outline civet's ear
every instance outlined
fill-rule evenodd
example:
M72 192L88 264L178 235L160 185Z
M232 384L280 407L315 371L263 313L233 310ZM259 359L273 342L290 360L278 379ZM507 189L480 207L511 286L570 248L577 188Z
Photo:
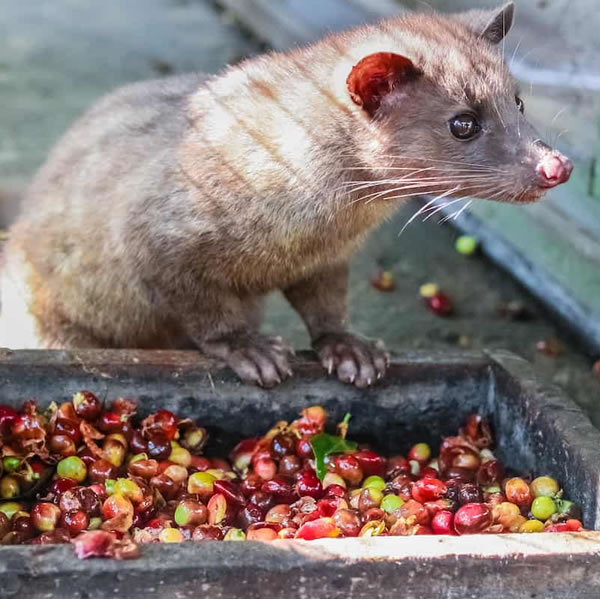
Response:
M473 10L457 14L456 18L477 34L477 35L493 44L498 44L509 32L513 24L515 7L512 1L499 8L492 10Z
M384 97L405 83L413 80L421 74L411 60L403 56L388 52L378 52L365 57L353 67L346 81L348 90L353 101L360 106L372 117L378 109Z

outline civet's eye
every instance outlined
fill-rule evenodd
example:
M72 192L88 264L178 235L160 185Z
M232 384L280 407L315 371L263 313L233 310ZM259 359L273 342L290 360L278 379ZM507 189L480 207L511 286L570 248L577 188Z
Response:
M515 97L516 103L519 111L522 113L524 113L524 103L522 99L520 97L516 96Z
M469 140L476 136L481 130L481 126L476 117L471 114L465 113L453 117L449 122L449 127L451 132L454 137L460 140Z

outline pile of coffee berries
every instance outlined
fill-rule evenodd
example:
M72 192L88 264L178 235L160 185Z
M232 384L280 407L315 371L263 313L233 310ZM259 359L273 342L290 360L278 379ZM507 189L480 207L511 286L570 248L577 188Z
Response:
M337 436L325 433L327 414L321 406L308 407L293 423L279 422L262 437L241 440L226 458L207 458L203 453L207 439L207 430L164 409L140 419L134 402L119 398L106 409L91 392L80 392L70 401L41 412L29 401L20 412L0 405L1 479L0 544L44 544L74 541L79 556L136 557L138 543L220 540L261 540L423 535L428 534L458 535L484 533L579 531L582 527L574 504L563 498L558 482L550 477L506 477L505 468L490 450L492 438L485 420L472 414L456 436L443 439L437 458L425 442L412 446L406 454L387 457L347 439L349 414L339 426Z

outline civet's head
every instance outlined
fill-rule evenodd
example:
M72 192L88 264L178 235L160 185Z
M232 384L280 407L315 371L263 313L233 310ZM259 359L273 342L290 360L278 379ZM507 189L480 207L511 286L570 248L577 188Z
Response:
M503 41L513 22L514 5L510 3L495 11L474 11L446 16L437 14L415 15L392 20L356 32L356 56L346 79L347 103L359 122L355 141L362 162L379 174L383 170L398 192L410 191L451 196L471 196L507 202L532 202L541 198L545 191L568 180L573 167L569 159L543 142L525 117L525 107L504 60ZM364 136L365 127L371 135Z

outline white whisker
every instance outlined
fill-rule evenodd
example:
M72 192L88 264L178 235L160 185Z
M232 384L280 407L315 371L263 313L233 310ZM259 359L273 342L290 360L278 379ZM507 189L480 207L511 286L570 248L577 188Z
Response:
M425 212L438 200L444 197L447 197L459 189L455 188L435 197L427 202L424 206L419 209L406 223L402 228L398 235L401 236L408 226L421 214Z
M567 109L567 106L566 106L557 111L557 112L551 121L551 125L553 125L558 117Z
M464 205L457 210L447 215L440 220L438 224L443 224L452 219L456 220L461 213L469 207L472 204L473 200L472 198L466 201Z
M488 176L451 176L443 178L420 178L414 179L402 178L391 180L382 180L374 182L348 182L337 188L333 191L342 191L346 194L352 194L365 189L387 185L400 187L387 188L382 191L374 192L374 195L383 195L388 192L400 191L404 189L414 188L418 193L423 193L420 188L433 186L438 187L463 183L467 184L482 183L490 181Z
M513 52L509 65L509 70L511 69L519 48L523 39L523 37L521 37L516 45L516 46Z
M447 207L457 203L465 199L467 197L462 197L457 199L456 199L446 203L440 206L434 210L428 215L423 219L423 222L427 221L430 218L439 212Z

